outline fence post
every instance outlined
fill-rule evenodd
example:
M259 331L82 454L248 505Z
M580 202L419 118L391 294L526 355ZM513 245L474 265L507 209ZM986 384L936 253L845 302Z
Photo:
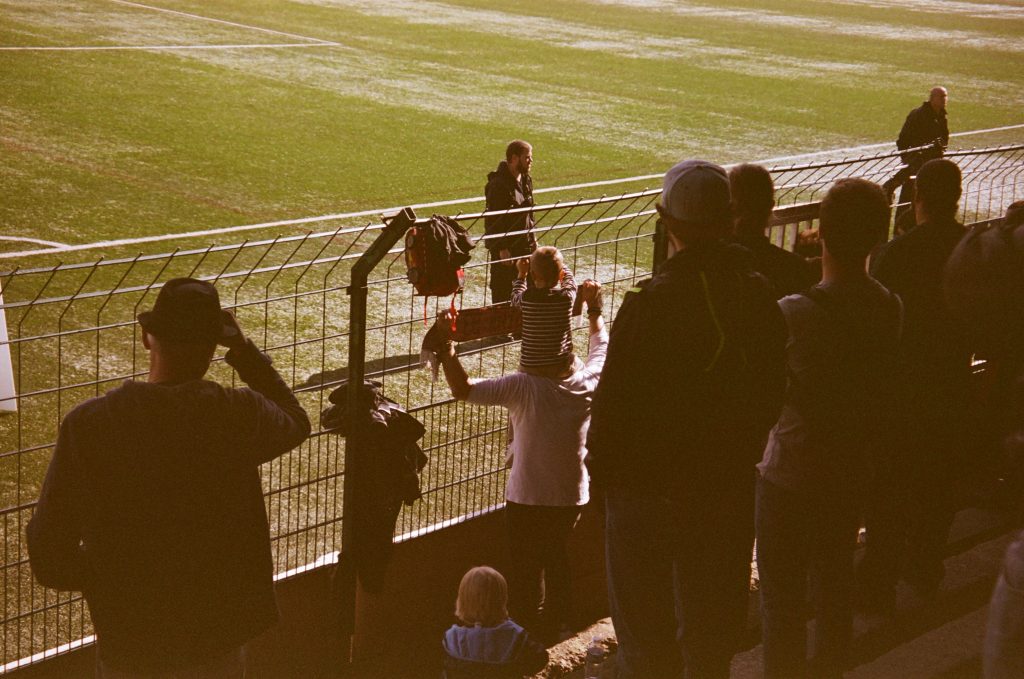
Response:
M355 565L351 549L354 524L353 502L362 453L361 446L365 421L359 406L360 396L365 376L368 282L369 275L388 253L402 238L416 220L412 207L383 216L385 228L352 267L350 284L347 291L350 297L348 375L346 406L348 425L345 440L345 471L343 481L342 524L342 542L334 585L336 602L345 604L340 612L340 635L349 643L345 653L345 662L352 662L352 645L355 628L355 612L357 584Z

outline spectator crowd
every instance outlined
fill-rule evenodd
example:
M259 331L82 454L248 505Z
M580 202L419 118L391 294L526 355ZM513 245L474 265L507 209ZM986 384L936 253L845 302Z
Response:
M775 200L771 176L764 167L685 160L667 171L656 210L672 254L653 275L627 291L608 330L599 281L576 282L559 249L539 245L532 229L532 146L516 140L487 183L487 227L492 301L522 310L520 370L495 379L471 379L446 333L430 333L423 349L435 354L455 399L508 410L510 441L505 513L510 559L507 577L484 565L465 573L440 657L449 678L519 676L544 667L545 647L574 632L568 540L586 504L599 501L604 508L608 599L618 644L618 678L726 678L745 631L754 544L760 584L765 678L841 677L848 666L856 608L890 614L901 580L922 598L933 597L944 578L943 553L975 442L986 436L972 410L972 356L984 356L1000 377L1006 404L1014 398L1024 336L1024 203L1012 204L1002 224L968 231L956 218L963 184L959 167L940 152L912 158L916 178L904 183L913 224L890 241L892 191L864 179L839 179L820 203L819 256L812 261L773 245L767 236ZM309 419L272 365L220 306L215 287L199 280L177 279L164 285L152 310L138 316L151 365L147 383L131 381L67 414L28 535L32 570L44 586L84 592L98 633L98 677L257 677L245 645L276 621L267 521L257 467L299 444L310 433ZM984 654L986 677L1024 677L1024 535L1011 549L995 592ZM218 343L248 388L226 388L204 378ZM573 351L572 308L586 305L589 344L585 359ZM945 90L936 88L914 118L940 122L945 144ZM855 568L855 550L863 527L867 547ZM1005 420L1024 432L1019 410ZM807 638L808 601L815 634Z

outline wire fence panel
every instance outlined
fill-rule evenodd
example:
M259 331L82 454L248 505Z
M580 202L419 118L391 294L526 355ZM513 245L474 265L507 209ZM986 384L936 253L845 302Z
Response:
M350 268L384 228L378 224L189 250L0 271L0 290L16 391L16 412L0 415L0 507L3 554L0 572L4 593L0 661L14 667L19 661L88 637L92 629L80 595L47 591L33 583L24 537L63 416L75 406L129 379L146 379L148 363L135 320L138 313L151 307L163 283L177 276L192 276L216 282L224 305L234 309L245 332L270 355L316 423L331 391L347 379L348 369ZM395 247L369 277L366 328L366 378L381 381L386 395L404 406L427 426L422 445L430 460L421 477L422 499L401 512L395 533L399 540L502 504L506 477L507 418L503 410L455 403L443 381L435 383L419 365L419 346L428 324L454 300L416 297L407 279L401 249ZM538 242L559 247L578 282L591 277L604 284L606 318L612 319L625 292L654 270L656 204L661 190L652 189L611 196L590 196L533 208ZM309 564L341 548L344 440L315 426L313 435L298 448L261 468L277 571L282 572ZM817 226L817 203L832 181L854 175L885 183L903 166L897 154L890 154L773 168L779 206L771 237L791 249L799 231ZM1020 145L948 153L964 169L962 215L968 223L1000 216L1010 202L1024 198L1024 146ZM517 370L519 345L507 337L461 344L462 361L472 377L495 377ZM489 304L489 265L485 248L477 247L467 267L465 290L453 301L457 308ZM483 235L483 213L457 215L479 242ZM225 383L237 382L232 370L218 357L209 377ZM583 319L576 324L576 352L586 354L588 337Z

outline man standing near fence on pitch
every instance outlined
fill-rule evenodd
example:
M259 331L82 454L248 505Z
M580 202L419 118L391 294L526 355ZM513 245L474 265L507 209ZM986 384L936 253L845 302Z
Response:
M942 157L949 141L949 133L946 108L948 100L948 93L945 87L937 86L930 90L928 99L908 114L897 139L897 148L902 151L935 143L934 147L920 151L901 154L901 158L911 170L911 175L915 176L924 163L932 159ZM913 182L909 179L902 184L896 212L897 222L905 212L912 212Z
M485 216L485 232L488 237L484 242L488 250L491 263L489 272L492 304L510 301L513 281L516 277L515 260L531 254L538 246L533 232L534 220L531 210L523 210L518 212ZM487 212L506 211L534 206L532 178L530 174L533 160L532 147L529 143L521 140L514 140L506 147L506 159L500 162L496 170L489 173L485 189L486 207Z
M152 310L139 315L143 345L150 352L148 381L128 381L104 395L81 404L64 418L36 510L26 532L32 570L39 583L59 590L83 592L98 636L97 676L103 679L162 678L240 679L252 669L244 645L277 622L269 532L258 466L298 446L310 433L310 421L295 396L264 354L243 334L233 315L221 309L217 289L207 281L179 277L164 284ZM218 343L229 348L224 359L250 388L227 388L204 378Z

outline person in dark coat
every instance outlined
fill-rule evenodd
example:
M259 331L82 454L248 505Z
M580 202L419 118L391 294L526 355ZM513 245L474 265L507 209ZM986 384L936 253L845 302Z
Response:
M770 434L759 469L757 497L757 559L762 600L765 679L842 677L851 640L854 555L859 527L861 495L869 467L869 444L885 431L894 387L894 348L900 336L903 309L899 299L866 274L867 254L886 236L890 215L889 202L880 185L858 178L842 178L829 189L820 206L823 280L805 292L783 298L779 303L789 328L786 356L789 377L783 412ZM808 643L806 612L809 592L815 619L813 643Z
M963 456L970 440L971 348L961 327L954 320L943 297L943 268L967 229L955 218L961 191L961 173L956 163L942 158L926 162L917 174L914 207L918 227L886 244L871 260L872 276L904 300L906 314L904 340L899 354L901 381L905 388L896 411L898 426L890 441L894 478L890 479L893 494L903 498L898 507L868 522L868 545L862 572L869 597L877 597L876 603L887 603L898 575L897 561L905 561L904 579L925 595L934 592L943 578L943 552L956 507L952 495L956 480L966 468Z
M936 86L929 92L929 99L908 113L897 140L897 148L902 151L935 143L932 148L921 151L902 153L901 157L911 170L911 175L915 175L925 162L942 156L949 140L949 133L946 108L948 94L945 88ZM911 209L913 182L907 180L902 186L896 212L896 220L900 223L902 215Z
M531 210L522 211L485 216L485 245L488 249L490 261L490 286L493 303L508 302L511 296L513 282L516 277L515 259L530 255L537 246L536 238L532 230L535 222ZM500 162L496 170L488 174L485 191L487 213L534 207L533 184L530 172L533 160L531 144L515 139L506 148L506 160Z
M143 345L151 352L148 382L130 381L73 409L62 421L56 446L27 535L30 561L35 578L44 586L83 593L98 637L98 677L241 677L247 668L245 644L274 624L278 616L273 587L273 564L259 466L298 446L310 433L310 420L267 356L245 337L231 313L221 310L216 287L205 281L179 277L164 284L152 310L139 315ZM229 347L226 360L250 388L228 388L204 379L217 343Z
M768 282L749 267L749 252L726 241L732 220L727 173L719 165L695 160L678 163L666 174L658 212L676 250L653 278L628 291L613 325L605 370L594 396L587 462L594 484L606 490L606 539L609 603L618 642L618 677L728 677L731 658L737 650L746 621L753 539L754 469L769 429L779 416L785 385L786 325Z
M1024 200L1010 205L1002 224L975 228L960 242L947 262L944 274L945 298L955 316L971 333L971 341L990 359L985 371L995 368L1003 373L1007 384L1000 400L1010 405L1004 442L1007 460L1018 466L1024 461L1024 309ZM1024 676L1024 532L1020 532L1007 550L1001 571L991 599L983 655L983 676L987 679L1010 679Z
M814 270L804 257L772 244L766 234L775 204L773 183L769 171L760 165L742 164L730 170L729 175L734 224L734 240L753 254L752 267L772 284L777 299L806 290L817 282Z

